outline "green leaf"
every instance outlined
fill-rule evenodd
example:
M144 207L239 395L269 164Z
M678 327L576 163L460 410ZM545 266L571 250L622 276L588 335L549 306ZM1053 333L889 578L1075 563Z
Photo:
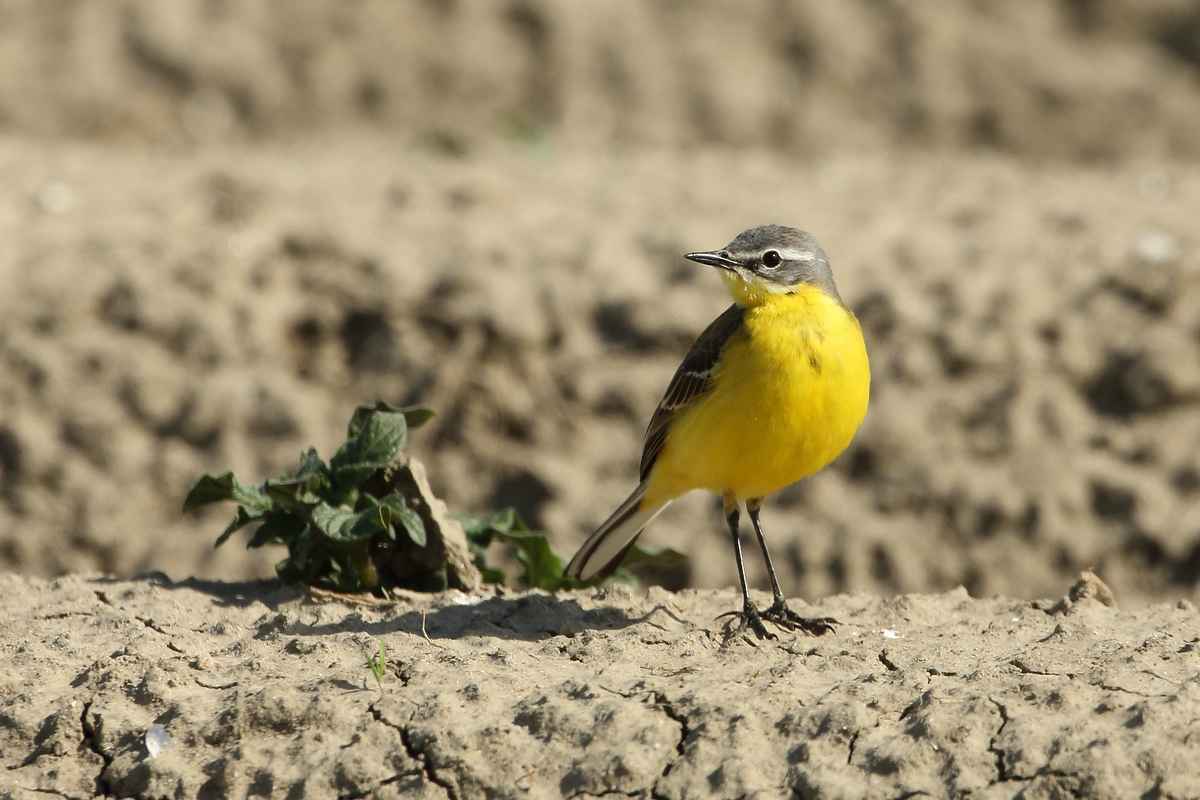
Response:
M463 527L474 562L487 583L503 583L507 578L506 572L487 565L486 550L495 536L518 546L517 558L524 568L525 573L522 579L527 585L545 588L563 588L562 572L566 564L550 550L546 539L544 551L538 541L524 542L524 549L514 539L527 535L541 536L545 540L544 534L533 534L519 517L514 508L510 507L486 516L477 518L466 515L453 515ZM546 551L559 561L557 581L552 576L554 560L546 556ZM532 551L532 557L526 554L526 550Z
M477 518L464 515L455 515L466 533L469 547L476 565L483 574L485 582L504 582L504 572L487 566L486 549L495 538L515 547L518 561L524 569L521 579L524 584L549 591L574 588L599 583L604 579L599 579L583 582L564 576L566 560L552 550L546 534L529 530L512 507L484 517ZM636 584L636 579L626 568L645 563L670 564L687 557L672 548L635 544L624 560L616 579Z
M400 413L404 414L409 429L416 429L422 426L437 414L431 408L421 405L415 405L406 407L400 409Z
M314 448L310 448L301 454L300 461L296 477L303 478L313 475L320 474L326 474L329 470Z
M351 538L348 533L357 516L352 510L343 506L334 507L323 501L312 508L311 516L313 525L322 533L330 539L343 540Z
M270 501L259 486L246 486L240 483L231 471L220 475L206 474L197 483L188 494L183 506L185 513L208 504L232 499L252 511L264 511L270 507Z
M530 532L517 514L514 508L510 507L487 516L477 518L466 515L452 515L462 526L467 537L469 544L473 542L485 548L489 545L493 535L514 531L519 532Z
M477 558L476 564L481 574L483 583L496 584L501 584L505 582L507 578L507 574L502 570L495 568L489 567L485 564L481 564Z
M687 560L687 556L683 553L667 546L657 547L636 542L620 564L621 568L628 569L641 564L669 565Z
M391 518L389 522L399 522L403 527L412 541L420 547L425 547L427 543L427 534L421 517L414 509L409 506L405 497L398 492L393 492L380 500L380 507L388 510Z
M256 548L269 544L287 544L299 537L307 527L307 523L296 515L283 511L273 510L266 513L263 519L263 523L255 532L247 544L247 549Z
M483 582L497 584L505 583L507 577L506 573L502 570L489 566L487 562L487 544L481 544L476 540L468 539L468 547L475 565L481 574Z
M507 533L511 532L524 533L533 532L526 525L512 506L481 519L480 522L498 533Z
M476 518L465 515L452 515L462 526L466 535L468 547L475 565L480 572L484 583L500 584L506 582L507 574L502 570L491 567L487 564L486 552L494 532L485 522L485 518Z
M335 481L342 486L359 486L375 472L390 463L405 445L407 425L404 413L369 410L357 433L341 447L330 463Z
M343 590L354 590L356 581L354 569L343 566L342 559L331 555L328 560L327 576L334 586ZM312 584L318 576L314 573L307 581Z
M299 535L289 547L289 554L297 569L305 570L316 542L317 538L314 534L314 528L310 525L306 525Z
M270 479L264 482L263 487L265 494L278 504L295 511L307 513L310 508L321 501L321 496L330 486L329 478L323 473L311 473L307 475L290 478Z
M576 585L574 581L563 576L567 561L551 549L547 535L539 532L511 530L507 532L496 532L498 538L516 547L518 561L524 568L523 582L530 587L551 591Z
M382 636L379 640L377 653L373 655L368 651L364 651L364 655L368 666L377 681L381 692L384 690L383 683L383 679L386 672L386 645Z
M247 510L246 507L239 505L236 510L234 518L215 542L214 547L220 547L233 533L251 523L262 517L265 512L264 510Z
M396 407L382 400L378 400L373 403L360 405L355 409L348 426L347 438L352 439L357 437L366 419L374 412L396 413L404 415L408 428L415 429L424 424L435 415L434 411L426 406L418 405L403 407Z
M330 539L339 542L354 542L371 537L376 533L388 529L395 514L391 508L384 504L374 505L358 513L345 506L332 506L325 502L321 502L312 508L312 520L314 525Z
M390 513L384 506L376 505L358 513L345 533L345 539L354 540L370 537L377 532L388 529L390 521Z

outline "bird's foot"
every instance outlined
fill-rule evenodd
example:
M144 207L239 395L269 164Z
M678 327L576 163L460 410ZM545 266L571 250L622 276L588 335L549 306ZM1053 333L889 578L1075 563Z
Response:
M737 627L730 632L730 636L736 635L748 628L753 631L759 640L769 639L774 640L779 637L767 630L762 620L763 616L752 603L746 602L742 611L731 611L718 615L718 619L724 617L737 617L740 621Z
M809 634L818 636L835 631L834 625L839 624L835 619L827 617L817 618L808 618L802 617L791 610L781 598L761 613L761 619L771 622L781 628L792 631L801 630Z

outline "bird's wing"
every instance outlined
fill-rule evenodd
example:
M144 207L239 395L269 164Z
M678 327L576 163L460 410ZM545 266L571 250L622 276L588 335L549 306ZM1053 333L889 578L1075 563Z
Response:
M646 433L640 467L640 480L645 481L665 442L670 425L677 411L704 394L711 388L711 379L725 344L742 325L744 310L735 303L714 320L695 341L676 372L652 417Z

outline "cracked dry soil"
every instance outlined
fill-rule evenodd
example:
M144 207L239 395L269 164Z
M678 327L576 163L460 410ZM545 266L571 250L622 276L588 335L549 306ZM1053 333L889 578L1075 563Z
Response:
M971 598L964 590L884 599L860 593L828 598L810 610L842 621L836 633L818 638L788 635L764 644L726 634L715 617L735 604L733 591L651 591L642 598L624 587L578 593L406 596L389 603L322 597L271 582L231 583L72 576L52 582L12 575L0 577L0 629L5 653L0 672L0 797L227 797L456 798L563 797L1036 798L1196 798L1200 780L1196 746L1200 736L1200 617L1187 601L1123 613L1087 596L1051 603ZM149 758L143 732L154 723L165 726L176 746ZM389 648L382 693L365 663L381 636Z

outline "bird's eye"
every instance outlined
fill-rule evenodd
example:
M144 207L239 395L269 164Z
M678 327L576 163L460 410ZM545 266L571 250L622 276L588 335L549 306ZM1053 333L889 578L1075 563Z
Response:
M765 267L773 269L781 263L781 256L777 251L769 250L762 255L762 262Z

